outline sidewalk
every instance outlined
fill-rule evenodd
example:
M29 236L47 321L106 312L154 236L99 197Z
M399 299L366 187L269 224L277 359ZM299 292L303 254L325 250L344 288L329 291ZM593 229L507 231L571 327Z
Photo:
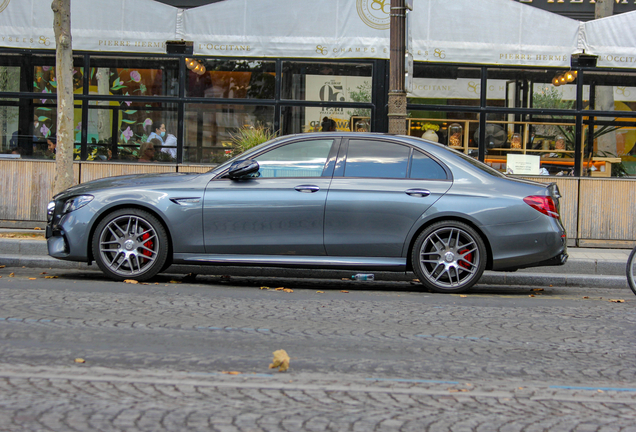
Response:
M485 272L479 284L526 286L569 286L599 288L628 288L626 277L626 263L631 249L568 248L569 260L565 265L556 267L542 267L525 269L514 272ZM0 238L0 264L9 267L20 267L99 270L96 265L59 260L48 256L46 242L42 239ZM198 266L173 265L165 273L225 274L239 276L296 277L330 278L351 277L351 271L301 270L278 268L246 267ZM412 280L415 276L411 273L399 273L375 272L376 280ZM44 235L44 231L30 230L0 229L0 234L35 234Z

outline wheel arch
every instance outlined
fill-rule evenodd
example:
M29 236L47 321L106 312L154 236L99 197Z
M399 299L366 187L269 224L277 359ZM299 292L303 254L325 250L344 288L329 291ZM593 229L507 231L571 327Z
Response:
M151 207L144 206L137 203L118 203L118 204L108 208L101 212L92 222L87 243L87 254L90 263L95 260L92 249L93 237L97 227L103 219L113 212L126 208L131 208L148 212L160 222L166 232L168 240L168 252L167 263L172 263L173 245L172 233L169 229L167 224L162 214Z
M469 219L461 217L457 215L440 215L428 220L419 227L417 229L413 234L409 242L408 248L406 252L407 258L407 271L413 271L412 255L412 251L415 243L420 234L428 227L436 222L445 221L453 221L465 223L476 231L480 236L486 247L487 255L486 270L491 270L493 266L493 259L492 248L488 238L480 228L474 222Z

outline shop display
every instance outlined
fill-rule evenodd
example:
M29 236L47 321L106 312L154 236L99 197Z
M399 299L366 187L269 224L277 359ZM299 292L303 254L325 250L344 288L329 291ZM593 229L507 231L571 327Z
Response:
M448 131L448 145L452 147L462 147L463 143L462 144L463 136L463 128L459 123L454 123L449 126Z

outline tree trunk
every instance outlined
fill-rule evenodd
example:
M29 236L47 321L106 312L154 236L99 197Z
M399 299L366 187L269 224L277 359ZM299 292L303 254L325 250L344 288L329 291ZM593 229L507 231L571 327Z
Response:
M606 111L614 111L614 90L613 86L597 86L595 92L595 105L594 109ZM612 155L617 155L616 134L612 131L597 138L597 151L601 156L605 153ZM614 3L615 0L596 0L595 7L595 19L602 18L613 15ZM608 121L615 120L611 117L600 117L596 120L604 120Z
M54 28L56 44L56 70L57 92L57 137L56 160L56 170L53 193L56 194L72 186L74 182L73 167L74 132L73 67L72 43L71 34L70 0L54 0L51 6L54 13Z

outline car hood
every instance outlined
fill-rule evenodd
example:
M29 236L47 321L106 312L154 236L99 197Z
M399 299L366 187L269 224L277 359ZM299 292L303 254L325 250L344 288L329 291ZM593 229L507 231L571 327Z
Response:
M188 182L193 180L201 175L200 173L160 173L156 174L143 174L108 177L91 181L74 186L58 194L55 198L59 198L65 196L73 196L83 194L90 194L105 189L112 189L132 187L139 187L150 188L168 184L173 185L179 183Z

